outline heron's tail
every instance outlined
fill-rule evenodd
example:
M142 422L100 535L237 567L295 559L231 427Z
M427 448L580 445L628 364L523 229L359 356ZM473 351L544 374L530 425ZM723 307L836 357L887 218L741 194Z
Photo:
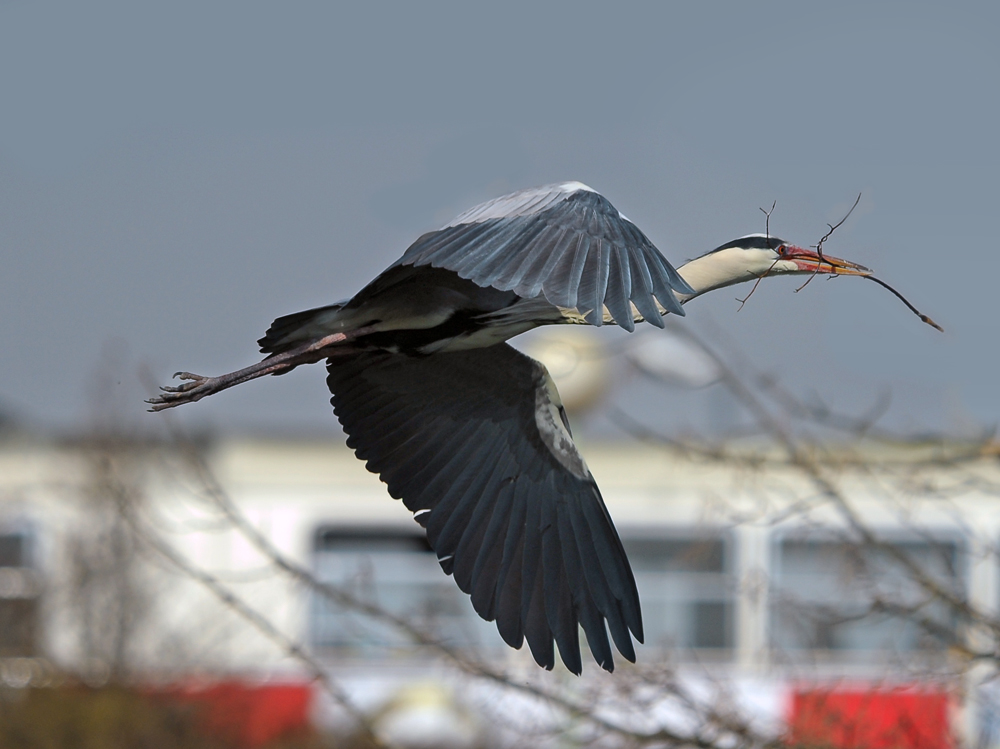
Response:
M346 300L335 304L286 315L275 319L263 337L257 341L262 353L271 354L280 353L295 347L304 341L331 332L326 329L337 316L337 312L346 304Z

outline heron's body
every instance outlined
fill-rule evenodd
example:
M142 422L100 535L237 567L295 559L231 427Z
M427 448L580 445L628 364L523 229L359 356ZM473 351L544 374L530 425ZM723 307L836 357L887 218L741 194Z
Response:
M355 346L381 349L394 353L426 355L443 351L485 347L499 343L542 323L539 318L547 314L555 324L559 316L558 309L547 304L531 304L513 292L481 287L449 270L424 267L392 266L347 302L277 319L260 343L262 353L278 353L303 342L334 333L366 328L371 331L353 342ZM506 317L502 325L490 324L499 317Z
M257 365L215 379L180 373L188 381L153 400L154 410L180 405L265 374L282 374L297 366L326 359L334 409L348 435L348 443L424 527L445 572L453 575L482 617L496 621L501 636L515 648L526 640L538 664L552 668L555 644L570 671L581 671L578 628L582 626L597 663L612 671L613 659L607 633L625 658L635 660L632 638L643 639L638 595L626 555L597 486L575 444L555 386L542 365L508 346L505 340L542 324L615 324L630 331L643 320L662 328L665 313L684 314L681 304L706 291L773 273L864 273L867 269L792 246L777 238L752 235L722 246L675 270L641 231L599 194L578 182L515 192L469 210L444 227L419 238L399 260L346 302L277 318L259 343L267 357Z

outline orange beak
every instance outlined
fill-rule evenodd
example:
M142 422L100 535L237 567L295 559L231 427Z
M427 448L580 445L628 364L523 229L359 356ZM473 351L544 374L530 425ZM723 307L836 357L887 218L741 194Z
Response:
M836 275L849 275L870 276L873 272L869 268L845 260L793 245L785 245L785 250L781 259L790 260L798 266L800 272L807 273L816 273Z

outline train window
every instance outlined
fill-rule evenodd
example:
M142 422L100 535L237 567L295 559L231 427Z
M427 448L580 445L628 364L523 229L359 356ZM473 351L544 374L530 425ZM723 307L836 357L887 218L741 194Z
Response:
M39 601L40 588L36 572L31 566L29 555L30 538L24 533L0 532L0 657L29 657L37 655L40 610Z
M963 593L961 548L953 541L897 541L884 548L860 546L838 540L815 538L787 538L778 543L771 599L771 638L773 647L785 650L872 651L929 651L945 649L954 637L957 620L945 604L929 595L900 561L900 554L915 564L936 584L959 595Z
M699 533L690 534L673 534L660 538L627 538L623 539L635 576L642 605L646 644L655 646L686 649L730 649L733 644L734 614L734 586L731 574L731 550L728 536Z

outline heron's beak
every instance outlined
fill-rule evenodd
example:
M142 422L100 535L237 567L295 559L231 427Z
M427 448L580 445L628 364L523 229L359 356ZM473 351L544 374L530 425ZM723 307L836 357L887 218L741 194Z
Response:
M836 275L855 275L866 276L874 273L869 268L838 258L824 254L820 254L812 250L786 244L786 251L782 259L792 261L797 265L800 272L816 273Z

